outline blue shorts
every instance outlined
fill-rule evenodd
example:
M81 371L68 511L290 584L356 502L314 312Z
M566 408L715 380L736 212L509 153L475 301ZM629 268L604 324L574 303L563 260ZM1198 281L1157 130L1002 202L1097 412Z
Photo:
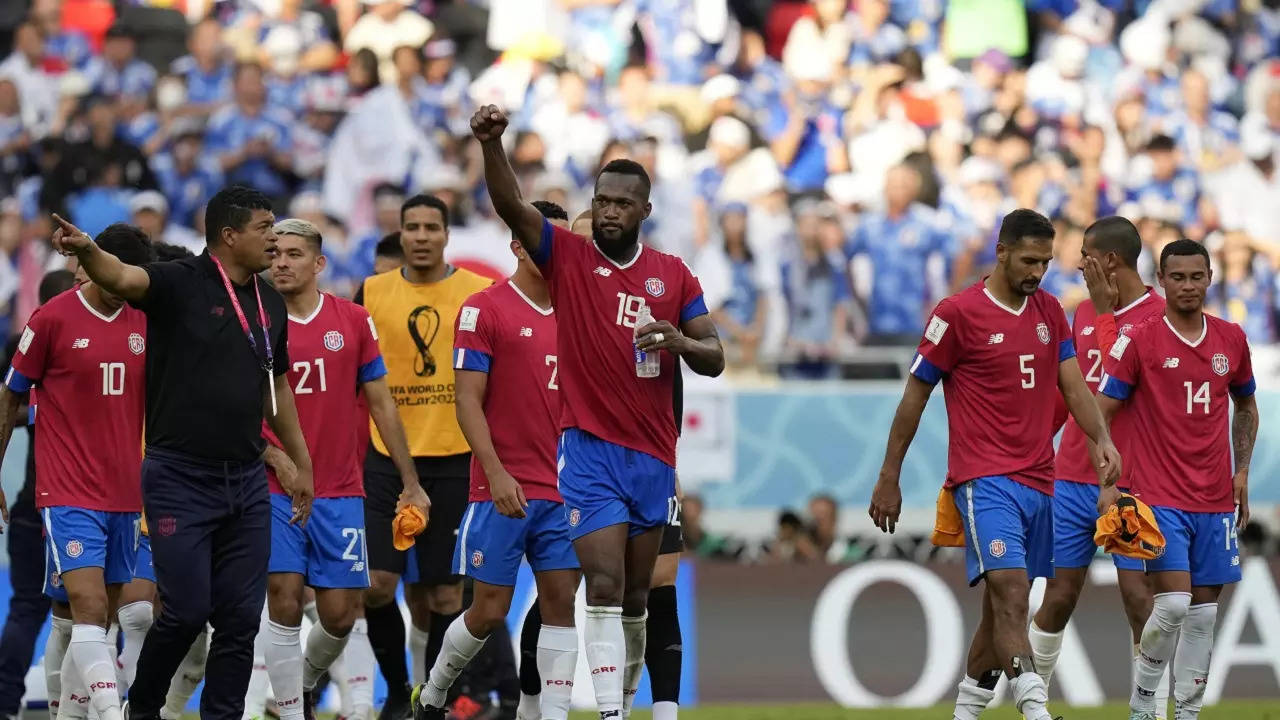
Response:
M1166 540L1164 552L1160 557L1144 562L1147 572L1181 571L1190 573L1192 586L1214 586L1239 582L1242 578L1234 512L1205 513L1191 512L1165 507L1152 506L1152 510L1160 529Z
M140 536L134 579L148 580L153 583L157 583L154 569L153 558L149 536L145 534Z
M366 588L370 586L365 535L363 497L318 498L314 502L309 520L303 528L290 523L293 505L287 495L271 494L271 549L268 573L295 573L305 576L307 585L316 588Z
M629 523L631 536L666 524L670 500L675 494L675 469L652 456L609 442L576 428L569 428L561 434L558 455L558 484L563 500L571 539L575 540L597 530L617 524Z
M562 503L548 500L530 500L523 520L500 515L492 501L469 503L460 528L454 554L454 569L458 575L468 575L477 580L491 585L514 586L522 557L526 557L535 573L555 570L576 569L580 566L571 541Z
M1055 547L1054 568L1082 568L1090 566L1099 549L1093 539L1096 532L1097 508L1099 489L1097 485L1061 480L1056 480L1053 501L1053 522ZM1143 571L1143 560L1112 553L1111 557L1117 570Z
M134 576L140 532L140 512L112 512L91 510L67 506L42 508L46 551L46 574L45 593L57 602L67 603L67 596L61 581L62 575L73 570L88 567L102 567L106 585L127 584Z
M966 561L970 586L976 585L990 570L1025 569L1029 579L1053 576L1054 554L1053 500L1051 496L1003 476L987 476L968 481L954 489L954 501L963 521L966 540Z

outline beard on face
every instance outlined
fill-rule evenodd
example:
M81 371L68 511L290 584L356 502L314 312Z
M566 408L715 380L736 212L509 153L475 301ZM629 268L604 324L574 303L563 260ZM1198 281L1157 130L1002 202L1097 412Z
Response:
M606 240L593 224L592 235L594 240L598 246L607 251L614 250L620 250L635 244L638 240L640 229L640 223L636 223L632 228L622 230L617 240Z

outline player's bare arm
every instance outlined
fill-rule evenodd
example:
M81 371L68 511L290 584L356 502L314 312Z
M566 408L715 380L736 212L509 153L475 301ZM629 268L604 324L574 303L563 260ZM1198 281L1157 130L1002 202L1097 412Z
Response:
M298 471L296 466L286 453L279 447L268 443L262 454L262 459L275 473L283 487L291 487L296 480L296 476Z
M286 382L276 382L276 413L271 413L272 391L269 385L264 389L264 414L270 427L282 444L286 453L297 469L292 485L286 484L284 476L278 476L282 487L291 498L293 514L290 522L304 527L311 512L314 493L313 468L298 418L293 391Z
M934 386L909 374L902 398L898 406L891 426L883 463L871 499L869 514L875 525L884 532L894 533L901 509L900 472L907 451L918 429L920 419Z
M52 218L57 226L52 238L52 244L55 250L67 256L74 255L90 279L107 291L129 301L140 301L145 298L150 282L150 276L140 267L127 265L114 256L100 249L91 237L55 213Z
M680 329L665 320L653 322L637 329L637 348L644 351L663 349L683 358L691 370L698 374L711 377L717 376L724 370L724 354L715 325L708 313L683 322Z
M14 392L4 385L0 385L0 417L7 419L13 419L22 400L19 394ZM0 463L5 456L15 423L11 421L0 422ZM6 527L9 522L9 515L6 498L2 489L0 489L0 519ZM4 527L0 526L0 534Z
M484 105L471 118L471 127L473 134L480 142L484 164L485 180L495 211L529 253L536 253L541 243L543 217L539 211L522 197L517 180L502 144L501 137L509 122L506 114L494 105Z
M1059 387L1068 409L1090 442L1091 456L1102 487L1114 485L1121 476L1121 457L1111 439L1108 425L1099 409L1098 400L1090 390L1081 372L1078 361L1073 357L1059 363Z
M409 449L403 425L384 377L366 382L362 385L369 405L370 415L387 448L390 458L400 473L403 487L397 506L397 511L407 505L414 505L429 519L431 502L421 485Z
M483 400L487 386L488 374L484 372L457 369L455 373L455 408L460 427L475 457L483 469L496 509L504 516L514 518L526 518L527 499L520 485L505 469L493 445L488 422L483 410Z
M1237 529L1244 529L1249 522L1248 489L1249 467L1259 425L1259 413L1255 395L1234 398L1234 407L1231 428L1231 434L1235 467L1233 482L1234 499L1237 506Z
M1116 484L1118 477L1108 480L1099 475L1099 497L1097 509L1100 516L1120 499L1121 494ZM1097 403L1104 422L1108 428L1116 415L1123 406L1124 402L1099 392L1096 398ZM1091 459L1097 456L1092 443L1089 444Z

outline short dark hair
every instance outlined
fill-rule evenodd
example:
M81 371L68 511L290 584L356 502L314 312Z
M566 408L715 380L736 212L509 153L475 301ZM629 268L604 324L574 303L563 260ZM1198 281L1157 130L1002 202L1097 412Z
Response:
M1158 134L1151 138L1147 145L1146 150L1149 152L1170 152L1176 149L1176 141L1168 135Z
M212 246L220 241L222 230L226 228L241 231L251 218L253 210L273 211L271 200L266 195L252 188L241 185L232 185L219 190L209 201L206 208L206 243Z
M789 527L798 530L804 529L804 524L800 516L794 511L790 509L784 509L778 514L778 527Z
M161 242L152 244L158 261L170 261L193 257L193 253L184 247Z
M1136 269L1143 245L1138 230L1129 219L1119 216L1109 216L1097 220L1086 228L1084 234L1087 241L1092 239L1093 245L1102 252L1112 252L1121 258L1127 267Z
M403 198L405 193L402 187L396 184L384 182L376 185L372 191L372 197L376 199L380 196L388 195Z
M563 220L567 222L569 218L565 209L553 202L544 200L538 200L531 203L544 217L550 220Z
M74 273L68 270L60 269L51 271L45 274L40 283L38 291L39 303L43 305L54 297L74 287L76 282Z
M405 200L401 207L400 216L400 220L403 225L406 212L415 207L428 207L436 209L440 212L444 224L447 229L449 222L449 211L448 207L441 199L434 195L422 193L419 193Z
M1056 232L1054 226L1045 216L1031 209L1019 208L1009 213L1002 219L997 242L1008 248L1016 247L1024 238L1032 237L1037 238L1054 239Z
M126 264L138 266L154 261L155 253L146 233L139 228L123 223L114 223L105 228L95 239L96 244L104 251L114 255Z
M1211 268L1210 256L1204 245L1193 240L1182 238L1166 245L1161 252L1159 263L1159 269L1162 274L1165 270L1166 260L1172 256L1202 256L1205 261L1206 268Z
M647 172L641 164L633 160L625 158L619 158L610 161L601 169L597 176L608 173L628 175L632 175L638 177L643 181L646 198L651 190L651 181Z
M375 256L403 259L404 254L399 231L385 235L377 244L375 250Z

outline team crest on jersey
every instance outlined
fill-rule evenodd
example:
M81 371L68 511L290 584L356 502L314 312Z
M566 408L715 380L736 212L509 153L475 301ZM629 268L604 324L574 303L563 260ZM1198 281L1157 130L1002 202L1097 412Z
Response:
M158 518L156 530L159 535L166 536L172 536L176 531L176 518L170 516Z
M472 566L478 568L482 565L484 561L484 556L481 550L475 550L472 554L471 558L471 562Z
M662 280L655 277L646 279L645 286L646 291L653 297L659 297L663 295L665 291L665 286Z
M55 570L50 576L49 581L51 586L55 588L59 588L62 584L61 580L60 573Z
M1041 322L1037 324L1036 329L1038 339L1044 344L1048 344L1050 340L1050 332L1046 323Z
M1222 376L1226 375L1229 370L1229 362L1227 356L1221 353L1215 353L1211 360L1211 366L1216 375Z
M332 330L325 333L323 340L326 348L331 351L339 351L344 345L344 340L343 335L338 331Z
M1001 539L997 538L997 539L992 540L989 546L989 552L992 557L999 558L1005 555L1007 548L1005 542Z
M66 554L71 558L78 558L83 554L84 548L83 544L79 540L72 540L68 541L65 547Z
M580 509L574 508L569 511L568 519L570 526L575 527L581 522L581 514Z
M1133 324L1125 324L1119 328L1118 333L1120 335L1126 335L1133 328Z
M131 352L136 355L140 355L145 349L145 339L140 333L131 333L128 338L128 347Z

